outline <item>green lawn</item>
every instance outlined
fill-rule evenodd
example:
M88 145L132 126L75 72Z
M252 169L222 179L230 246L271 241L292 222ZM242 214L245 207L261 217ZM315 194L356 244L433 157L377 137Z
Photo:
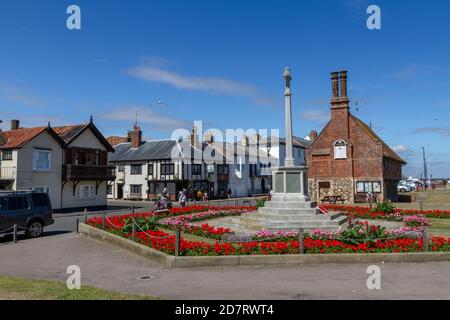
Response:
M430 225L429 231L432 236L441 236L445 237L450 238L450 219L429 219Z
M148 296L136 295L131 295L108 291L90 286L83 286L78 290L69 290L65 283L55 281L22 279L6 277L0 277L0 300L154 300L158 298Z

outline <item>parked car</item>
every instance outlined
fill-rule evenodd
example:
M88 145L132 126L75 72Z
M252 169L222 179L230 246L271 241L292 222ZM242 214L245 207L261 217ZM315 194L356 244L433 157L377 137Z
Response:
M35 238L41 236L45 227L54 223L52 215L52 208L50 199L47 193L33 192L32 191L18 192L10 191L12 192L0 192L0 232L7 233L12 232L11 228L16 224L19 231L25 230L25 232L28 237Z
M403 183L399 183L397 187L399 193L400 192L411 192L413 190L412 187L407 184Z
M417 189L417 184L415 182L411 181L407 181L403 184L405 184L411 187L412 190L410 191L416 191Z

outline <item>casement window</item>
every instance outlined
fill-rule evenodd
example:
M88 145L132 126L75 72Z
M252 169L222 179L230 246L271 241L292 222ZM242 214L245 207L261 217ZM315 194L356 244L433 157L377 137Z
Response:
M48 186L35 186L30 189L34 192L45 193L49 194L50 192L50 187Z
M356 192L359 193L367 193L371 192L376 193L380 193L381 191L381 182L377 181L357 181L356 184Z
M76 194L78 199L83 200L94 199L95 197L95 186L93 185L78 185L76 190Z
M9 161L12 160L12 150L3 150L1 156L1 160L5 161Z
M33 158L33 170L38 171L50 171L51 169L51 161L52 151L48 150L39 150L39 149L34 151Z
M192 175L201 175L202 171L202 165L200 164L192 164L191 169Z
M130 193L133 194L141 194L142 192L142 185L130 185Z
M131 167L130 174L133 175L138 175L142 174L142 165L140 164L133 164L135 165L131 165Z
M161 175L173 175L174 173L174 164L170 163L162 163L161 166Z
M217 169L218 175L228 175L229 173L229 168L227 164L221 164L217 166Z
M152 163L148 164L148 174L149 176L153 176L154 169L154 165L155 164Z
M123 163L119 163L117 166L118 173L119 172L125 172L125 165Z
M333 144L334 150L334 159L347 159L347 144L345 141L339 140Z

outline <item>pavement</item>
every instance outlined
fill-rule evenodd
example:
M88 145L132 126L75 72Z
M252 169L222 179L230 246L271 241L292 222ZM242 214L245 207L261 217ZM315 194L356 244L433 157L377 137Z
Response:
M450 262L410 263L391 263L381 264L381 290L369 290L366 286L368 264L329 264L275 267L271 266L194 268L186 269L167 269L154 261L108 244L97 241L63 229L67 222L57 220L54 230L47 230L43 237L36 239L26 239L20 236L18 244L13 244L10 237L0 238L0 276L8 276L66 281L67 277L66 270L69 265L78 265L81 269L81 283L115 291L150 295L174 299L340 299L450 299ZM151 280L138 280L142 276L150 276Z

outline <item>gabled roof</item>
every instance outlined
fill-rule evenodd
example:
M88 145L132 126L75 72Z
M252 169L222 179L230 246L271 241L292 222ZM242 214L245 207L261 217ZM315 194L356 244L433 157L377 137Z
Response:
M107 151L114 152L115 150L111 145L105 138L93 123L91 120L90 122L86 124L72 125L60 127L55 127L54 129L58 134L64 141L66 145L68 145L89 128L97 138L107 150Z
M351 113L350 116L362 129L364 131L370 136L373 140L382 144L383 154L386 157L397 161L403 163L401 164L406 164L406 161L402 159L399 155L388 146L374 131L362 121L353 115Z
M47 126L47 127L20 128L18 129L4 132L4 136L8 140L4 144L0 146L0 149L17 149L22 147L29 142L42 133L47 132L54 137L57 141L59 143L63 146L64 142L52 128Z
M66 146L75 139L88 128L90 128L94 134L109 152L114 152L114 148L109 144L92 122L88 123L89 124L72 125L52 128L51 126L43 127L21 128L4 132L3 133L7 140L4 144L0 146L0 149L16 149L20 148L43 132L46 131L54 137L63 147Z

